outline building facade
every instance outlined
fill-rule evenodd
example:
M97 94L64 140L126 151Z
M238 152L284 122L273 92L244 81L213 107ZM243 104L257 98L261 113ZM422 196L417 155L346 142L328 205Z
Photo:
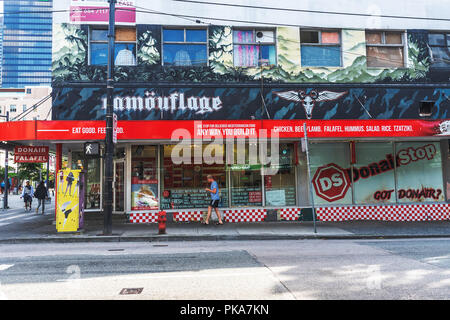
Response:
M310 220L314 202L318 220L441 220L450 218L449 136L450 132L450 24L441 0L416 3L380 0L368 8L353 1L330 2L260 1L258 5L246 6L237 1L221 1L216 4L185 1L137 1L118 1L116 36L114 109L118 119L114 177L114 212L128 215L131 222L155 222L157 210L168 210L177 221L199 220L210 200L205 192L207 174L215 175L221 190L221 207L227 221ZM103 160L86 155L84 142L102 142L105 133L107 37L107 10L93 10L107 5L106 1L58 1L53 9L69 11L54 14L53 35L53 101L52 122L40 122L23 129L37 141L57 142L68 155L70 168L84 168L87 173L86 210L102 210ZM304 125L310 137L306 144ZM310 155L310 166L307 160L307 149Z
M10 121L45 120L51 120L51 111L52 107L51 92L51 87L26 87L22 89L0 89L0 115L5 116L8 111L9 113L9 117ZM0 122L7 120L4 117L0 118Z
M51 69L52 61L52 1L24 0L3 0L4 9L3 38L2 81L2 88L23 88L26 86L51 86L51 81L52 73Z

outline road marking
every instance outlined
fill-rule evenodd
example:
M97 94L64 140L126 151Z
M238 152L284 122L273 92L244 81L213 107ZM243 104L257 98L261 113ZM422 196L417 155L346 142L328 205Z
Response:
M262 276L271 275L270 271L265 270L250 272L224 273L199 274L187 274L165 275L159 273L157 274L144 274L140 276L129 276L117 277L113 280L135 280L158 279L163 279L194 278L206 278L235 277L239 277ZM92 278L87 278L77 279L78 281L87 282L97 279L96 277ZM58 279L54 282L69 282L71 279Z
M23 213L25 214L19 214L15 216L10 217L2 219L0 217L0 222L2 222L10 220L22 218L22 219L24 220L26 219L23 219L25 217L29 217L30 214L29 214Z
M14 264L9 265L7 264L0 264L0 271L4 271L14 266Z
M0 214L0 219L4 217L7 217L13 215L21 214L23 212L9 212L11 213L4 214Z
M33 219L34 219L38 217L37 215L29 217L22 219L27 221Z

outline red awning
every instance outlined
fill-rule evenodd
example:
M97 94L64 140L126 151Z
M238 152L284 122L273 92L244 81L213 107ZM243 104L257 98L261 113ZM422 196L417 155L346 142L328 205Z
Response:
M194 139L223 136L225 138L265 137L264 131L270 137L277 135L281 138L303 138L303 123L307 122L308 134L310 138L357 138L380 137L415 137L450 136L450 119L445 120L247 120L194 121L186 120L123 121L119 121L117 134L119 140L168 140L188 134ZM105 121L19 121L17 122L0 123L0 141L78 141L103 140L105 136Z

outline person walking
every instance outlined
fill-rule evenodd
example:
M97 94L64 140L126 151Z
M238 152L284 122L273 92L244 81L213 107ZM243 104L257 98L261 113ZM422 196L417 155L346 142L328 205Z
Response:
M26 181L26 184L23 189L21 196L21 198L23 198L25 205L25 210L31 210L32 200L32 199L34 195L34 190L31 184L30 185L30 181Z
M41 181L35 191L34 195L38 200L38 205L36 209L36 213L39 213L39 209L41 206L42 204L42 213L44 216L45 206L45 201L48 197L48 191L45 185L44 181Z
M208 212L205 222L204 220L204 224L209 225L209 220L211 217L213 207L218 218L218 222L215 224L219 225L223 225L223 223L218 207L220 199L219 187L217 182L215 180L212 175L208 175L207 178L208 183L210 183L210 188L206 188L205 191L211 194L211 201L208 207Z

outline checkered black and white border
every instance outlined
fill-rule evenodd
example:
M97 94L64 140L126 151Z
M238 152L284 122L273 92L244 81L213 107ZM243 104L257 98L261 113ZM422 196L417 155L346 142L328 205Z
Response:
M201 211L181 211L179 212L175 212L173 213L174 221L179 222L201 222L203 219L203 212Z
M336 207L325 207L317 208L317 216L319 221L341 221L364 220L387 221L431 221L450 220L450 204L424 204L422 205L403 205L381 206L358 206Z
M224 221L233 223L236 222L261 222L265 220L267 216L267 210L265 209L235 209L231 210L225 210L223 211L224 217Z
M278 210L279 216L279 220L290 221L295 221L299 220L301 212L301 208L284 208Z
M150 212L146 213L130 213L129 218L129 222L133 224L138 224L153 223L157 223L158 217L158 212Z

